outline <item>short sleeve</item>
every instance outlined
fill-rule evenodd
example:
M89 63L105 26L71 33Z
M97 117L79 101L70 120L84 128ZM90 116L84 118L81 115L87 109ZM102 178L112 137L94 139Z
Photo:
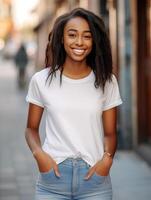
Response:
M104 111L110 109L119 105L122 104L121 96L120 95L118 83L116 78L113 74L112 79L112 81L107 81L106 85L105 86L104 95L103 110Z
M36 78L36 73L31 79L29 86L28 91L26 98L26 100L27 102L35 104L41 107L45 107L44 106L41 95L40 89L38 84L38 80Z

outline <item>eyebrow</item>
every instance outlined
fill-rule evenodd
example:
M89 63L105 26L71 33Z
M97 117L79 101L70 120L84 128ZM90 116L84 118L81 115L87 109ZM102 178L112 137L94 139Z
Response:
M67 31L67 32L72 31L77 32L77 30L75 29L70 29L68 30ZM85 32L92 33L90 32L92 31L88 30L83 31Z

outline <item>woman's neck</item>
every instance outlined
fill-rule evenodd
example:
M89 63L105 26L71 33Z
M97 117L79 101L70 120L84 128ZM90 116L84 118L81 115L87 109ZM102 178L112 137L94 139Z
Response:
M66 73L74 76L74 75L76 76L81 75L85 73L85 74L90 72L91 70L91 69L86 63L86 61L81 62L77 62L73 61L74 62L66 60L63 66L63 73L67 74Z

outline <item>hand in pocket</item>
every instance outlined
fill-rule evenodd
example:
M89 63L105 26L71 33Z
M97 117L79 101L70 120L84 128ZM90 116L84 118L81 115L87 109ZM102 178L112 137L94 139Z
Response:
M41 172L43 173L48 172L52 169L53 169L56 175L56 176L60 177L60 173L58 167L58 166L54 160L45 152L42 150L38 152L34 155L34 156L37 162L38 167L40 172Z
M105 157L104 158L96 163L95 168L95 172L97 175L104 176L108 176L110 169L112 165L112 159Z
M112 159L108 159L104 158L102 160L98 161L95 165L90 168L85 177L86 180L90 178L95 173L100 176L108 176L112 163Z

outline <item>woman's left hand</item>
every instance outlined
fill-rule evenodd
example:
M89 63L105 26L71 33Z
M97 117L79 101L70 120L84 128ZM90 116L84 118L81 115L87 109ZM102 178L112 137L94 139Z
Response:
M93 167L91 167L85 177L86 181L88 179L95 173L101 176L107 176L109 173L110 169L112 165L112 158L110 158L106 156L105 156L101 159L103 160L98 161Z

